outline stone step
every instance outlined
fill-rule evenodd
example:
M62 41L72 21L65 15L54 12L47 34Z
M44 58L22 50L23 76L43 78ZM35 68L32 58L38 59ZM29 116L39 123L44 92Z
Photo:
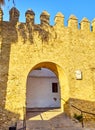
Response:
M53 107L55 108L51 107L53 108L27 108L27 113L32 112L44 112L48 111L59 112L61 111L61 108L57 108Z
M26 130L95 130L95 126L94 128L88 127L82 128L81 122L80 124L78 121L77 121L69 118L66 114L58 112L54 112L50 111L46 112L41 112L41 111L39 112L28 112L27 115L26 126ZM22 122L18 122L18 127L17 129L21 128L23 126L23 122L21 121Z

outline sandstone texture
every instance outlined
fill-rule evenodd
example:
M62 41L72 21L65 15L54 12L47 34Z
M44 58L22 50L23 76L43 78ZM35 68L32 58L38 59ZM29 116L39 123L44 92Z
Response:
M3 21L3 12L0 8L0 130L9 126L13 123L18 120L23 120L26 104L27 81L27 77L30 71L37 68L42 67L47 68L51 70L55 73L59 80L60 85L61 103L61 110L72 115L76 112L74 108L71 108L71 103L80 109L85 111L95 113L95 20L93 20L91 24L87 18L83 18L80 23L80 27L78 27L78 19L73 15L70 16L68 20L68 25L64 27L64 15L60 12L56 15L54 20L55 22L54 26L50 25L49 21L51 16L44 10L40 16L40 20L41 20L40 24L35 24L35 13L31 10L26 11L25 15L26 19L26 23L19 22L19 17L20 13L16 8L12 8L9 13L10 13L10 21ZM81 74L81 78L77 80L76 73L77 69ZM92 29L89 27L92 26Z

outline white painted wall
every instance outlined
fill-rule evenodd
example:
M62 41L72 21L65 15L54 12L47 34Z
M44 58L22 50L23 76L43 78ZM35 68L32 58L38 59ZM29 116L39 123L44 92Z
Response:
M27 107L30 108L36 108L34 107L38 108L51 107L60 107L60 90L58 87L58 93L52 93L52 84L53 82L57 82L58 84L58 79L56 77L54 73L47 69L42 68L44 69L40 70L36 70L32 71L33 72L29 74L27 84ZM54 98L58 99L55 102Z

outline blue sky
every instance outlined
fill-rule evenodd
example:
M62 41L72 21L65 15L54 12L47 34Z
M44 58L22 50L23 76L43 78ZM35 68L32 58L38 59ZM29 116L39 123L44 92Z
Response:
M15 0L15 6L20 12L20 20L18 21L25 22L25 13L27 10L28 9L32 9L35 13L35 24L40 23L40 18L39 18L41 13L42 13L43 10L46 10L50 15L50 24L53 25L54 23L54 18L57 13L58 12L62 12L60 13L64 14L65 18L65 24L67 24L68 19L71 14L73 14L77 17L79 22L81 21L83 17L87 17L91 22L95 17L95 0ZM10 2L7 1L9 0L5 0L6 4L3 8L4 14L4 20L7 21L9 20L9 10L13 7L12 0L10 0Z

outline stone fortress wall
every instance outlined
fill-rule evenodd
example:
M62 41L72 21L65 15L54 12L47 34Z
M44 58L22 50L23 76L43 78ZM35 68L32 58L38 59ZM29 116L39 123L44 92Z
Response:
M0 8L0 121L1 129L9 125L13 120L23 119L24 111L23 107L26 107L27 77L30 71L36 68L41 67L47 68L51 70L56 74L59 79L60 84L61 98L62 98L61 105L62 110L65 111L65 104L64 100L69 103L74 105L82 110L95 113L95 18L91 24L87 18L83 18L80 23L80 27L78 27L78 19L73 15L70 16L68 20L68 25L64 27L64 15L59 12L55 17L54 22L56 23L52 27L49 22L50 20L50 15L44 10L40 16L40 24L35 24L35 13L31 10L27 10L25 14L26 22L24 23L19 22L19 17L20 13L17 9L13 7L9 12L10 16L9 21L3 21L3 12ZM71 114L73 113L73 109L69 105L66 111Z

